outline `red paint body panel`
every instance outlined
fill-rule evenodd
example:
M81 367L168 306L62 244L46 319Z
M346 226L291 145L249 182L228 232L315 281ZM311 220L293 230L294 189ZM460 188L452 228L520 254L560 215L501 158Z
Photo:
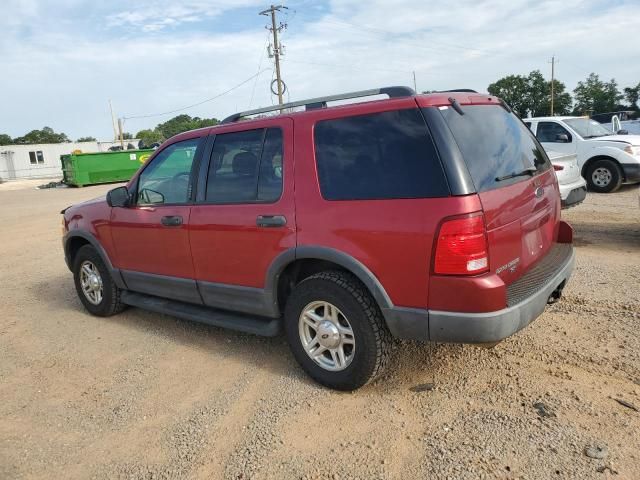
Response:
M280 127L283 131L284 146L283 165L283 192L280 199L276 203L234 204L227 205L215 204L197 204L192 207L190 226L190 237L195 269L195 279L204 281L262 288L265 286L266 271L277 255L296 245L296 220L294 199L293 122L287 118L278 117L277 119L242 123L240 128L236 123L215 128L215 134L221 134L231 130L235 132L267 127ZM256 220L259 215L281 215L286 217L288 223L283 227L271 228L257 227Z

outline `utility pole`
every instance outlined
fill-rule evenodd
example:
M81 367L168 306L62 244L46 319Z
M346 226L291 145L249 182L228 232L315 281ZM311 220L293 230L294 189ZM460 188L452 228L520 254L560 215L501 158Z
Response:
M416 80L416 76L415 71L411 72L413 73L413 78L414 90L417 94L418 93L417 88Z
M554 106L555 94L554 90L555 70L555 63L559 62L555 59L555 56L552 56L551 62L551 103L550 101L551 110L550 115L553 116L554 114Z
M114 131L114 141L116 141L118 137L116 122L116 120L114 114L111 100L109 98L109 104L111 115L113 131Z
M118 124L119 134L119 138L122 150L124 150L123 128L123 125L122 118L118 118Z
M271 16L271 27L267 26L266 28L272 32L273 36L273 48L271 56L275 57L276 80L279 105L283 105L283 92L284 94L283 86L284 84L281 78L280 65L280 57L283 53L282 45L279 44L278 39L278 33L287 27L287 25L282 23L278 26L276 20L276 13L282 9L287 9L288 7L281 5L271 5L270 8L259 13L260 15Z

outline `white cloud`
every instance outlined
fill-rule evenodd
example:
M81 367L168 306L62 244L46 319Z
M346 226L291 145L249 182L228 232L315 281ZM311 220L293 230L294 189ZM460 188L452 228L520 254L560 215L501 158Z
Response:
M55 3L11 0L4 6L0 26L4 31L0 44L3 72L0 79L0 132L16 136L46 124L75 138L82 135L111 136L107 99L112 98L119 115L131 115L170 110L211 97L256 73L262 56L262 68L271 67L263 49L266 33L256 13L266 5L252 0L196 1L145 1L99 9L93 3L69 0ZM316 5L290 2L289 28L281 37L288 50L283 62L283 75L293 99L393 84L412 85L412 70L416 71L419 90L467 87L480 90L504 75L540 69L547 77L552 53L561 59L556 74L570 89L593 70L608 79L614 76L623 87L640 82L640 60L635 43L628 39L640 14L640 4L593 0L537 1L464 0L446 3L420 0L401 0L396 2L343 0L331 3L320 17ZM221 117L248 107L255 82L250 82L227 96L185 112L192 115ZM259 76L252 107L263 106L273 102L269 92L270 72ZM125 126L133 132L166 121L167 117L128 121ZM205 26L215 23L216 17L242 27L206 31Z

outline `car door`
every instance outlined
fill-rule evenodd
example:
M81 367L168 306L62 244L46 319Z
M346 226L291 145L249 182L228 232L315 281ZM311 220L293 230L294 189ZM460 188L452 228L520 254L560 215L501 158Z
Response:
M559 123L552 121L539 121L537 124L536 135L537 139L543 146L545 150L554 151L562 153L576 153L577 149L577 140L574 135Z
M190 237L196 278L204 303L210 306L264 315L274 315L276 306L269 301L265 291L265 281L268 268L279 253L295 246L296 223L295 218L293 178L293 123L290 118L279 118L266 121L249 122L216 128L212 145L206 153L198 183L198 198L192 209L190 223Z
M195 281L188 233L194 168L204 147L204 140L200 135L174 142L163 147L139 174L131 192L132 199L129 207L111 209L111 230L116 252L116 262L129 289L135 291L195 303L202 303Z

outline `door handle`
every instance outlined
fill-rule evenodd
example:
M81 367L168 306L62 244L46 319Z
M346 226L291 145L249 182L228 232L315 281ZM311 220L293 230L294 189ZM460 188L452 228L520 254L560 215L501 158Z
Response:
M161 221L162 225L169 227L174 227L181 226L183 222L183 220L181 216L165 216L161 218Z
M286 217L282 215L258 215L256 222L257 226L262 227L281 227L286 225Z

